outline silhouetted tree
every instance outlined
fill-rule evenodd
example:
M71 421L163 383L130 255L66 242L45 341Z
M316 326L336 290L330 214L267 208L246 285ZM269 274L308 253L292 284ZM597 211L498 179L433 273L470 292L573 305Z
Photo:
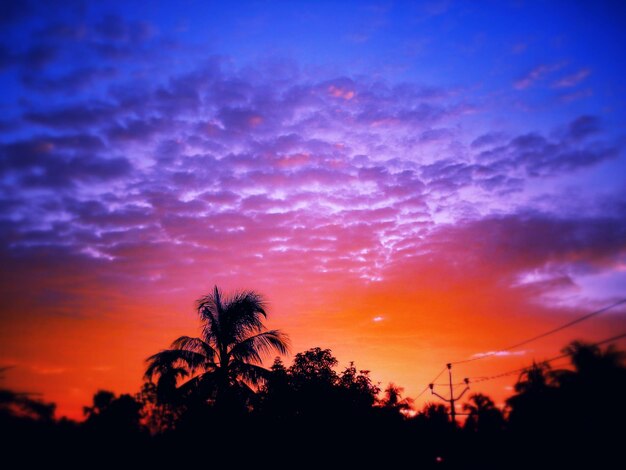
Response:
M441 404L427 403L423 408L423 410L416 415L416 421L420 421L428 423L431 428L446 430L450 427L450 420L447 407Z
M615 423L622 422L626 419L626 406L610 400L595 399L591 397L601 397L604 392L614 396L626 396L626 368L624 364L625 355L610 344L605 350L598 346L578 341L573 341L562 351L569 355L573 370L559 370L552 373L553 380L559 387L558 394L559 410L561 414L558 418L571 434L584 433L586 429L596 429L596 436L602 435L602 430L614 427Z
M265 331L262 319L266 317L265 302L259 294L251 291L238 292L226 298L216 286L213 292L197 300L197 311L201 321L201 337L182 336L174 341L169 349L160 352L148 358L146 376L149 380L156 375L160 377L157 383L157 394L162 397L171 395L177 380L187 374L192 378L182 385L179 391L187 396L194 395L204 401L211 400L222 410L231 409L240 403L242 396L249 395L252 390L250 386L260 385L268 376L269 371L261 366L262 355L276 351L284 355L288 349L287 336L278 330Z
M380 402L381 408L390 415L396 415L404 417L404 413L408 412L411 409L413 400L409 398L402 398L403 388L398 386L393 383L389 383L387 387L384 391L384 395Z
M289 369L290 374L297 386L300 383L315 382L321 384L334 385L337 379L337 374L333 369L338 363L337 359L333 356L330 349L323 349L316 347L303 352L296 354L292 365Z
M92 406L83 408L86 419L85 424L89 429L93 429L100 432L121 434L138 432L141 428L141 414L142 404L128 394L122 394L117 398L113 392L101 390L94 395Z
M376 402L376 398L381 389L371 381L368 370L361 370L357 371L354 362L350 362L349 366L340 374L337 380L337 384L339 388L343 393L341 395L344 401L343 408L350 411L353 414L359 414L363 415L368 413Z
M469 431L492 434L502 431L505 423L502 411L496 407L493 401L488 396L479 393L469 396L469 403L463 404L463 410L469 414L463 428Z
M618 387L623 384L625 370L624 363L626 353L616 349L614 345L610 345L603 351L599 346L578 341L574 341L564 348L563 352L569 355L574 370L565 370L555 371L552 375L561 387L580 387L590 391L601 383L604 387L612 385Z
M529 432L542 421L554 421L557 388L551 382L550 368L548 364L533 362L532 366L524 370L520 375L514 387L516 394L506 400L506 404L509 410L509 422L513 428L525 432Z
M262 414L272 413L275 417L296 417L314 422L337 420L360 419L372 412L372 408L376 401L376 397L380 390L372 381L367 370L358 370L352 362L339 375L334 369L339 363L330 350L317 347L297 354L292 365L287 370L278 358L272 367L272 372L264 388L261 403Z
M623 364L624 355L611 346L603 350L596 345L576 341L569 344L563 351L569 355L573 370L548 370L547 366L535 364L525 372L515 387L516 395L506 400L510 408L509 427L514 434L513 439L517 442L534 444L527 448L522 464L532 462L541 456L546 465L575 468L607 468L621 459L621 429L626 418L626 409L620 401L603 400L601 394L605 391L617 397L626 395L626 369ZM560 452L554 449L554 438L567 443L570 452Z
M184 408L184 403L179 394L176 394L176 399L169 399L165 400L157 394L158 386L152 382L145 382L137 395L137 399L142 405L142 424L149 430L151 434L155 434L173 430L176 422L180 416Z
M264 387L262 391L261 403L260 407L263 414L277 420L283 419L291 415L294 411L294 394L291 382L291 378L287 369L280 358L276 357L270 369L271 372L267 379Z
M19 393L5 389L0 389L0 418L4 419L9 418L21 418L46 422L50 422L54 420L54 413L56 408L55 404L32 398L30 394L24 393Z

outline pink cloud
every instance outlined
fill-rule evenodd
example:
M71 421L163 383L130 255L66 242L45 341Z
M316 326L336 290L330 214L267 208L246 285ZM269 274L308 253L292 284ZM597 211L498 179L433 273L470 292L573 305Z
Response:
M526 354L527 351L523 350L521 351L491 351L476 353L471 356L472 358L495 357L521 356Z
M564 77L558 80L553 83L553 88L570 88L574 87L582 82L591 74L591 70L587 68L584 68L573 74Z
M331 85L327 88L330 95L336 98L341 98L345 100L350 100L354 98L355 92L352 90L338 87L334 85Z
M561 62L559 63L547 64L543 64L536 67L519 79L514 82L514 88L518 90L524 90L532 86L547 76L561 69L566 63Z

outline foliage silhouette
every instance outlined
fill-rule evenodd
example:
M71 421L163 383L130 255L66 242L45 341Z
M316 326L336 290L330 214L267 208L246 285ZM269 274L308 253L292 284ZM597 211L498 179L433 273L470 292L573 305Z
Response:
M12 417L29 419L31 420L48 422L53 421L56 407L55 403L47 403L37 399L31 398L31 394L23 393L18 393L5 389L0 389L0 416L6 419Z
M177 404L184 399L201 403L210 402L225 413L242 407L253 394L253 387L261 385L268 376L269 371L261 366L262 356L271 352L288 353L288 337L278 330L265 330L262 319L266 317L266 303L260 295L252 291L237 292L227 298L216 285L212 293L197 300L197 310L201 323L201 335L197 337L181 336L172 343L170 348L148 357L145 377L150 380L157 375L156 396L159 403ZM178 388L177 381L188 376L192 377Z
M393 383L389 383L387 387L384 391L384 396L380 403L381 408L391 415L403 416L412 409L413 400L410 398L402 398L403 388L398 386Z
M141 416L142 404L129 394L122 394L117 398L113 392L101 390L94 395L92 406L83 408L86 417L85 426L90 429L100 432L111 433L138 433L141 429Z
M12 459L18 457L28 466L56 463L84 467L87 462L100 466L129 465L158 468L179 465L205 466L208 458L226 457L238 468L267 463L276 468L291 468L295 466L362 467L410 465L419 468L591 468L620 467L625 410L621 401L594 399L603 388L619 397L626 395L626 370L623 353L610 346L606 349L576 341L564 349L571 359L571 367L552 371L542 362L535 363L521 375L503 413L486 394L471 394L463 409L469 414L463 428L449 425L449 409L440 403L429 403L412 417L409 400L401 398L402 389L390 383L382 393L366 371L358 370L352 362L342 370L330 349L314 348L297 354L289 368L278 357L258 385L237 407L223 407L217 390L162 384L172 394L159 394L159 381L146 383L136 397L99 391L85 410L86 418L82 424L53 419L53 405L35 401L37 406L24 405L24 396L9 391L0 391L0 429L6 437L3 443ZM191 368L183 361L168 365L170 371L179 368L188 373L191 381L210 371ZM239 391L236 381L246 381L245 376L236 375L228 386ZM182 381L184 374L173 372Z
M469 397L469 403L463 404L463 410L469 414L465 423L464 428L470 431L490 434L494 434L503 430L505 423L504 417L502 411L495 406L495 404L491 398L481 393L473 394Z

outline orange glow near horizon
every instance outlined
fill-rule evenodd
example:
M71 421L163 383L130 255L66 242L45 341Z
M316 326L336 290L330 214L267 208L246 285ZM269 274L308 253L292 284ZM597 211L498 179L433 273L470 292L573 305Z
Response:
M404 396L415 397L447 362L498 349L552 327L571 318L574 312L548 315L541 306L518 303L520 299L485 295L474 289L462 288L457 292L437 293L404 291L380 283L357 290L353 285L347 291L325 290L322 298L319 292L298 292L292 288L264 289L270 306L267 327L282 329L291 336L292 354L317 346L331 349L340 362L339 370L353 360L358 368L370 370L372 378L384 388L389 381L405 388ZM2 364L16 366L6 372L5 384L19 391L42 393L43 398L58 403L57 415L82 420L82 407L89 404L94 391L105 389L121 393L136 393L141 385L145 358L163 348L179 335L196 333L198 328L191 299L202 292L198 292L193 296L180 293L165 295L160 300L157 293L139 297L149 298L145 306L137 305L137 298L119 299L120 308L104 318L62 318L47 319L36 315L6 324L2 331ZM557 355L562 347L571 339L596 340L612 335L622 322L619 316L607 312L606 316L529 345L516 355L492 357L453 367L454 381L460 381L465 377L488 376L528 365L533 360L542 360ZM510 387L517 378L513 376L472 385L470 391L490 394L498 404L511 394ZM415 404L417 411L428 401L439 402L426 391ZM384 321L372 322L372 312L384 312ZM437 383L447 383L447 373L438 378ZM439 391L447 396L447 386Z

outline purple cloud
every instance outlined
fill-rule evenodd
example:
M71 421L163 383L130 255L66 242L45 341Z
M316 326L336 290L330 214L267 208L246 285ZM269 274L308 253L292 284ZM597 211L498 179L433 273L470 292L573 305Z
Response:
M563 68L565 64L561 62L557 63L547 64L542 64L532 69L526 74L514 82L514 88L518 90L524 90L532 86L549 75Z
M576 86L582 82L591 74L591 70L587 68L584 68L573 74L568 75L554 82L553 87L556 88L571 88Z

